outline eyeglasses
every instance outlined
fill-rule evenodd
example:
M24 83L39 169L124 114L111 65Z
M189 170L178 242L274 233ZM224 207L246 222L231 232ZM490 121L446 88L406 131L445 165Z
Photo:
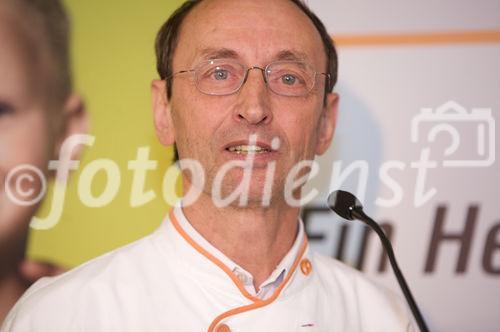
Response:
M239 91L246 82L250 71L256 69L261 71L266 84L271 91L282 96L298 97L307 95L314 89L318 75L324 75L328 85L330 75L326 73L318 73L311 66L306 63L298 61L278 61L270 63L264 68L255 66L249 68L236 61L225 59L215 59L201 62L193 69L180 71L172 74L169 78L186 73L194 73L196 87L201 92L208 95L219 96L224 96L233 94Z

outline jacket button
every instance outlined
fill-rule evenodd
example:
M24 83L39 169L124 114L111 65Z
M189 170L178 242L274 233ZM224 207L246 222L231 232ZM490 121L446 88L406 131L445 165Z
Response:
M308 258L306 258L302 260L300 264L300 268L303 274L307 276L308 275L311 273L312 269L312 265Z
M219 325L216 329L216 332L231 332L231 331L228 325L224 324Z

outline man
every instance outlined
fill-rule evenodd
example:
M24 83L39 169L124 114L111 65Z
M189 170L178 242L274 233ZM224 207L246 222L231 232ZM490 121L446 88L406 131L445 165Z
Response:
M299 0L203 0L187 2L167 21L158 34L156 47L160 79L152 83L154 119L159 139L165 145L176 144L181 163L183 184L186 196L155 233L140 241L90 262L56 279L44 279L31 288L10 314L4 331L349 331L406 331L412 328L407 313L397 297L369 282L357 272L329 258L315 254L308 247L303 225L299 220L300 181L308 172L307 161L326 151L332 141L339 97L331 92L336 80L336 53L323 25Z
M61 271L59 267L25 259L26 243L30 220L39 206L37 197L42 190L42 181L33 170L38 170L40 175L44 177L48 176L48 161L57 158L61 144L69 135L85 131L86 123L85 113L81 99L72 93L69 61L68 20L64 9L58 0L1 0L0 5L0 185L0 324L18 299L35 280L44 275L54 275ZM33 169L27 172L25 165L29 165Z

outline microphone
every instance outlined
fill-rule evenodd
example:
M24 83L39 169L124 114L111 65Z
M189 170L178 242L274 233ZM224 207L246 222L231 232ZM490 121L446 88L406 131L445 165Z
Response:
M392 246L381 227L372 219L363 212L363 207L359 200L351 193L339 190L331 193L328 198L328 207L341 217L350 221L356 219L362 221L377 233L387 254L397 280L419 328L423 332L430 332L417 305L403 275L396 261Z

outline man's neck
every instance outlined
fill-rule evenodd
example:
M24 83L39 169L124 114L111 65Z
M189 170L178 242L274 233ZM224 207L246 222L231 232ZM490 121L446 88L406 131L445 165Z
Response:
M230 206L223 208L216 207L211 198L202 195L194 204L183 208L184 213L191 224L206 240L253 276L256 289L268 278L293 245L297 234L299 209L273 203L273 207L251 207L243 208Z

